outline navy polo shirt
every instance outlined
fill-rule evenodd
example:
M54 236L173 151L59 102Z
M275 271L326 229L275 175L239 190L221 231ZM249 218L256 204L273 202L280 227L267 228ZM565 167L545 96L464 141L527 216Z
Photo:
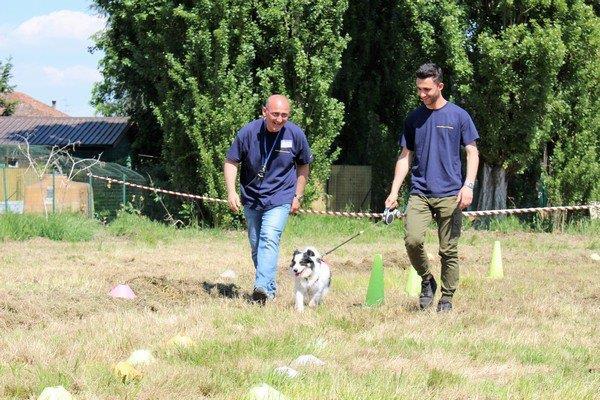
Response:
M265 121L261 118L249 123L239 130L235 139L226 156L227 159L240 164L241 201L244 206L259 210L266 210L284 204L291 204L294 197L297 178L296 165L302 165L309 164L314 160L305 135L301 128L291 122L287 122L278 133L267 132ZM264 178L260 179L257 175L265 161L266 163L266 172Z
M457 195L462 186L461 159L460 155L461 147L479 139L479 135L469 114L463 109L449 101L441 109L432 110L423 105L411 112L406 119L400 141L400 145L413 152L413 161L411 169L412 176L411 194L423 195L429 197L444 197Z

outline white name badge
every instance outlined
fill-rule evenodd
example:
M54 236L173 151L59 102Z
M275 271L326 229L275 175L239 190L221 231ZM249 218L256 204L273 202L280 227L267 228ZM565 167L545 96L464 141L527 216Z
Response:
M292 147L293 141L291 140L281 140L281 149L291 149L293 146Z

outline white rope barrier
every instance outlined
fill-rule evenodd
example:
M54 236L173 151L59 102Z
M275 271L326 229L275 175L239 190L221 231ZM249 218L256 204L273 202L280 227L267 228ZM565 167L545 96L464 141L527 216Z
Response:
M544 207L508 209L477 211L464 211L462 214L467 217L475 217L505 215L546 212L585 210L590 210L599 206L589 205L580 205L578 206L566 206ZM91 174L87 174L94 178L106 181L108 185L113 183L151 191L155 193L162 193L191 199L228 204L227 200L168 190L151 187L128 182L121 180ZM325 215L356 218L375 218L379 219L383 217L383 213L357 212L333 211L322 211L307 209L300 209L298 213L307 214ZM405 213L397 213L397 217L404 217Z

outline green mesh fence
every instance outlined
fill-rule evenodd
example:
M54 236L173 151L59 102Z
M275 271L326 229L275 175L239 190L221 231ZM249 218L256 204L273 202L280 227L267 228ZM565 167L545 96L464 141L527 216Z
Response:
M114 163L74 157L64 149L51 149L41 146L5 146L0 146L0 212L25 213L75 212L105 220L111 220L121 208L131 206L141 210L146 200L141 190L114 183L110 184L102 180L92 178L89 174L145 185L146 181L143 176L128 168Z

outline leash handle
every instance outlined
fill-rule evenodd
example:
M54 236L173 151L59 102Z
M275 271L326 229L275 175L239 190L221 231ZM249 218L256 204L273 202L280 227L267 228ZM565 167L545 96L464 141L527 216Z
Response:
M402 214L399 210L386 208L383 213L382 216L382 221L387 225L391 224L394 220L396 218L401 218Z

